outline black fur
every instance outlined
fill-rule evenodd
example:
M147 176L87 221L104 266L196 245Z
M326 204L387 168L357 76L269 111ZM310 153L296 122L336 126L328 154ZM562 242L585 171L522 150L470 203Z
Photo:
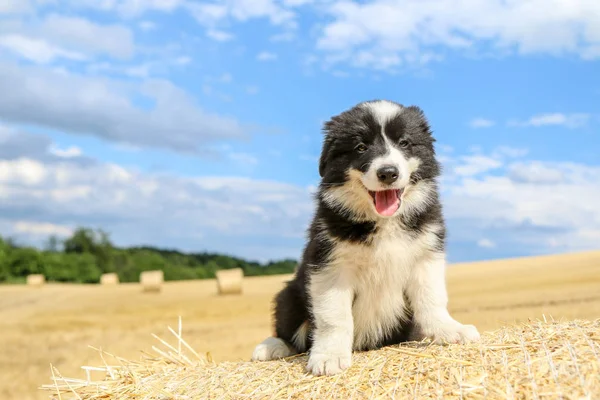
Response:
M292 344L292 338L301 325L307 321L310 331L313 324L310 300L307 290L309 276L322 268L326 268L336 241L360 242L368 245L377 231L376 220L361 220L350 210L332 206L324 200L327 189L345 184L350 169L366 172L373 159L383 154L386 150L380 124L370 109L360 104L330 119L324 126L325 137L319 162L321 181L317 195L317 208L308 232L308 240L295 276L276 297L274 315L276 336ZM442 171L435 157L434 142L428 123L422 111L416 106L407 107L395 118L385 124L384 131L389 140L400 147L407 157L417 157L421 162L419 167L410 178L412 185L425 180L434 181ZM417 234L431 224L443 225L442 209L436 190L422 212L395 217L394 223L401 224L406 232ZM398 324L398 329L389 336L381 339L377 347L389 345L405 341L411 325L410 320L406 325ZM438 234L438 241L433 250L443 251L445 246L445 229ZM361 153L356 150L361 143L367 144L368 150ZM296 349L301 353L310 349L311 339L309 334L306 348Z

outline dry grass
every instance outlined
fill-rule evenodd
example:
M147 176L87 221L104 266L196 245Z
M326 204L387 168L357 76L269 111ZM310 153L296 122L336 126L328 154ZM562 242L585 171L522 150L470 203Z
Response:
M550 398L595 398L600 395L600 320L588 321L554 322L545 319L520 326L506 327L484 335L480 344L439 346L416 343L388 347L378 351L355 353L353 366L342 374L330 377L313 377L305 372L306 355L296 356L280 361L264 362L215 363L197 353L182 338L181 319L177 331L169 328L175 339L171 344L154 335L160 347L153 346L154 355L148 355L138 361L131 361L100 351L102 363L93 367L82 367L87 372L85 379L71 379L63 377L53 368L53 383L42 387L54 394L54 399L179 399L277 399L284 398L305 399L338 398L343 399L424 398L484 398L493 399L520 398L527 399ZM92 372L102 372L102 379L93 381Z
M38 390L39 385L49 382L50 374L49 365L53 363L64 376L81 376L80 365L97 365L97 353L89 350L89 344L131 360L138 359L141 351L149 349L157 342L149 333L153 332L163 338L170 335L166 328L181 315L185 324L183 334L190 346L202 353L210 352L215 361L247 361L255 345L270 334L270 303L273 295L289 276L244 277L244 294L240 296L218 296L216 280L163 283L161 294L153 297L143 293L139 284L122 284L113 286L48 284L36 291L23 285L0 286L0 372L0 399L39 400L48 398L48 392ZM594 320L600 318L600 252L583 253L457 265L449 267L448 280L451 313L461 322L476 324L481 331L495 330L502 326L527 322L529 318L538 318L544 314L567 320Z

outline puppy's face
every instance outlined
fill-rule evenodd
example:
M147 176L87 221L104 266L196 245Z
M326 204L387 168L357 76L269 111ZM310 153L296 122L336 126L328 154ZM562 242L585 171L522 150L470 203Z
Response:
M331 203L353 211L363 217L377 217L388 218L398 215L402 210L402 202L409 199L410 190L418 186L419 182L436 177L439 173L439 166L436 160L433 145L434 141L427 122L421 110L416 107L404 107L396 103L385 101L375 101L362 103L334 117L325 124L325 138L319 167L325 199Z

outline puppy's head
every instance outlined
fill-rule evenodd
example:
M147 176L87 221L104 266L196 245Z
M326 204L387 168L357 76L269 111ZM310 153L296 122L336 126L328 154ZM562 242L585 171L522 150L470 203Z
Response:
M422 111L416 106L404 107L394 102L378 100L361 103L327 121L324 126L325 137L319 164L319 172L322 178L321 187L323 199L333 206L344 209L361 218L388 218L396 216L407 210L417 207L426 200L426 189L430 188L432 180L440 174L440 166L435 158L434 141L428 123Z

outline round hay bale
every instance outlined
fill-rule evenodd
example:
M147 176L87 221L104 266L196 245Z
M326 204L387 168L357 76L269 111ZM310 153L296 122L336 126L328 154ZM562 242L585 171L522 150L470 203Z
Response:
M26 281L27 285L29 286L36 287L40 287L44 285L46 280L45 281L45 276L42 274L32 274L27 276Z
M242 268L235 268L233 269L220 270L216 272L217 286L219 295L234 294L241 294L244 274Z
M115 285L120 283L120 281L117 273L106 273L101 276L101 277L100 281L101 285Z
M140 275L140 281L142 285L144 292L160 292L162 288L162 285L164 281L164 272L161 270L153 270L149 271L143 271Z

